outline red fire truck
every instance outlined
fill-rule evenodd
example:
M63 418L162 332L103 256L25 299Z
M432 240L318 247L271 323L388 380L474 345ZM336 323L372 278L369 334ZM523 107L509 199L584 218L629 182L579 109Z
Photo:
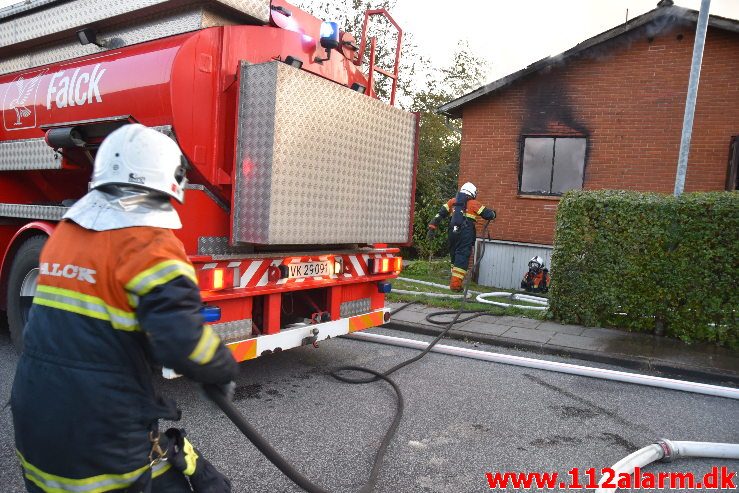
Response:
M0 93L3 123L0 130L0 305L14 341L18 344L35 291L40 248L70 205L86 193L96 149L107 133L133 121L155 128L176 140L191 164L184 205L177 207L184 226L177 234L196 268L204 302L203 315L241 361L383 324L388 318L384 295L402 267L398 247L411 241L418 127L418 116L394 107L401 31L385 10L368 11L359 41L332 22L324 22L281 0L120 0L116 2L33 0L0 10ZM382 69L375 64L375 39L367 37L367 25L378 14L398 28L395 67ZM373 90L375 74L388 77L392 85L391 105L378 100Z

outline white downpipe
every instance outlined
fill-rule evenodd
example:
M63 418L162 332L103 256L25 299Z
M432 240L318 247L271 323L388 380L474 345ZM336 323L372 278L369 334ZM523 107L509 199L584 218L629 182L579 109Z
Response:
M492 362L538 369L595 378L676 390L739 400L739 389L639 374L537 359L438 344L430 350L440 353ZM428 346L427 342L363 332L355 332L350 337L359 340L422 350Z
M637 467L642 468L656 461L662 460L668 462L681 457L715 458L722 459L739 459L739 444L686 441L673 441L662 439L658 443L642 448L622 459L611 467L615 474L601 478L598 488L595 493L614 493L618 488L606 488L602 486L607 477L618 478L621 473L632 475Z
M468 294L477 295L476 301L480 303L494 305L504 307L512 307L532 310L543 311L548 309L548 299L546 298L523 294L504 292L495 292L483 293L478 291L468 290ZM393 292L398 294L415 295L421 295L436 298L461 299L462 295L457 295L441 293L420 292L394 289ZM401 277L397 280L444 289L448 289L448 287L441 284L425 281ZM512 301L524 301L537 304L543 306L533 306L489 300L488 297L505 297Z

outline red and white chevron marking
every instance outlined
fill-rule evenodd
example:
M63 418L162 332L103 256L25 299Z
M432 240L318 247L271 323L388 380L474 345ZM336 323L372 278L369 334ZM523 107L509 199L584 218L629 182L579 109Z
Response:
M370 258L393 258L397 255L390 253L372 253L370 254L353 254L337 256L330 255L294 257L267 259L247 259L236 261L222 261L196 265L196 269L233 268L238 268L240 278L238 284L238 288L256 288L268 286L276 286L305 283L310 284L316 282L342 278L347 279L362 277L369 274L368 262ZM344 267L344 272L340 274L334 274L317 277L285 279L270 281L269 276L269 267L277 267L296 263L334 260L341 257Z

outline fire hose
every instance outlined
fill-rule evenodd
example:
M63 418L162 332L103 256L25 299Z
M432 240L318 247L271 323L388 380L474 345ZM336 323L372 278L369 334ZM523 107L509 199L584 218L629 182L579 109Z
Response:
M673 441L662 439L657 442L634 452L616 463L611 468L614 474L610 477L618 478L622 474L633 474L636 468L641 468L656 461L669 462L681 457L708 458L733 459L739 459L739 444L685 441ZM615 492L617 488L603 486L608 477L603 477L599 483L599 487L594 493L610 493Z
M396 410L391 425L387 430L376 452L369 479L359 491L363 493L369 493L374 490L387 449L399 426L404 409L404 401L402 393L398 385L388 376L396 371L423 358L449 331L454 324L458 322L465 300L454 318L440 334L417 355L396 365L384 372L357 366L345 366L332 371L331 375L339 381L352 384L365 384L382 380L388 383L396 393ZM217 386L203 385L206 394L224 413L235 425L257 448L261 453L292 481L308 493L330 493L327 489L315 484L292 465L245 419L241 413ZM367 373L373 376L367 378L351 378L340 373L353 372ZM410 303L390 313L396 313L410 304Z
M400 369L421 359L450 331L453 325L459 323L467 296L471 275L465 279L461 306L454 317L438 335L419 354L396 365L384 372L357 366L345 366L336 369L330 373L337 380L351 384L365 384L383 380L392 387L396 395L396 410L391 424L387 430L375 454L369 480L359 489L360 493L369 493L374 490L387 449L399 426L404 409L404 400L400 388L389 376ZM327 489L316 484L306 477L291 464L249 423L235 406L217 386L203 385L206 394L256 447L261 453L292 481L308 493L330 493ZM370 378L351 378L341 373L354 372L371 374ZM390 312L391 316L416 302L410 302ZM482 255L476 261L471 271L474 272L479 266ZM483 229L484 236L487 232L491 221L487 221Z
M352 384L365 384L383 380L393 388L396 396L396 409L395 414L375 454L370 475L367 481L360 489L360 493L371 493L375 488L383 461L389 446L400 424L404 409L404 399L400 388L389 376L396 371L419 360L431 351L455 324L483 315L487 311L473 310L464 311L464 305L467 300L470 276L465 281L460 308L456 311L434 312L427 319L453 313L455 314L442 331L429 343L419 343L419 354L394 366L384 372L357 366L344 366L332 371L331 375L339 381ZM314 483L291 464L254 428L221 390L216 386L203 385L205 393L255 446L262 454L293 482L308 493L330 493L327 489ZM664 440L640 450L621 460L613 466L614 471L631 473L634 469L658 460L669 460L680 456L687 457L707 457L739 459L739 444L717 444L697 442L671 442ZM739 397L734 395L735 389L716 387L725 394L711 394L732 398ZM357 372L372 375L367 378L353 378L343 375L342 372ZM390 312L392 315L417 302L409 302ZM475 263L471 272L475 271L479 266L482 255ZM600 488L596 493L601 493L613 490ZM471 313L470 317L460 318L463 313ZM446 323L434 320L432 323L441 325ZM690 389L684 386L675 388L681 390ZM485 225L484 232L488 229L489 222ZM544 366L538 365L542 369L551 369Z

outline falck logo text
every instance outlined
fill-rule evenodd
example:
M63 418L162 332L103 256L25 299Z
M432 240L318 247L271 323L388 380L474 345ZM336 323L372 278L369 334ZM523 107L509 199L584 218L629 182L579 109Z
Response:
M48 70L45 69L36 73L27 73L19 76L9 83L3 99L3 121L5 130L19 130L36 127L37 123L35 106L39 84L42 77Z
M3 101L3 114L4 126L6 130L18 130L34 128L38 125L36 111L37 105L45 105L46 109L51 110L53 106L59 109L102 102L103 98L100 91L100 83L106 71L99 62L93 66L60 70L52 74L49 79L45 100L38 101L39 87L48 69L39 72L22 74L8 84Z
M101 80L107 69L101 68L101 64L96 64L90 72L88 68L79 68L72 70L62 70L52 75L48 87L46 99L46 108L50 110L53 102L57 108L65 108L69 106L79 106L96 102L102 102L102 97L100 93L99 86Z

